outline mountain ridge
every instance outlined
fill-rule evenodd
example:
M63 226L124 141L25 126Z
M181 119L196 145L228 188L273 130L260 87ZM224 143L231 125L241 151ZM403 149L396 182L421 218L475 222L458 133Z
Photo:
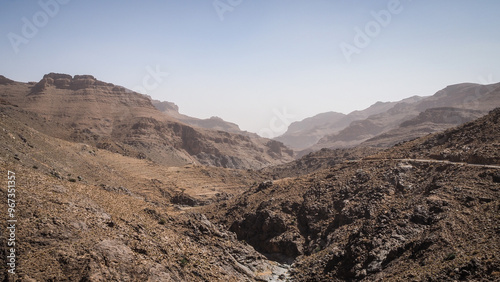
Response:
M297 155L301 156L308 152L318 150L322 148L340 148L351 147L362 144L363 142L394 129L395 130L400 124L417 117L421 113L432 108L437 108L450 107L480 111L484 114L496 107L500 106L500 83L485 85L469 83L464 83L449 86L435 93L434 95L415 100L402 100L402 102L396 104L388 110L371 116L365 119L353 121L350 125L346 127L337 133L322 137L315 145ZM432 133L444 129L446 124L442 123L433 127L436 128L420 133L423 134ZM392 144L406 140L406 137L392 142ZM371 146L378 146L382 145L371 142ZM449 124L448 127L455 125L459 125L458 124Z
M149 97L128 90L123 87L100 81L89 75L71 75L51 73L46 75L36 84L14 82L16 83L0 85L0 98L29 111L39 114L50 122L55 122L72 130L53 132L60 138L77 142L84 142L118 153L141 158L149 158L157 162L181 164L198 163L237 168L259 168L276 163L283 163L293 159L293 152L277 141L262 138L255 136L247 136L215 130L193 127L157 110Z

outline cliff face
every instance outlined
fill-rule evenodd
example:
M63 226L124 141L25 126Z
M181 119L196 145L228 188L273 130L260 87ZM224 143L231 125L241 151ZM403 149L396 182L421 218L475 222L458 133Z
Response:
M0 98L17 105L23 109L36 113L50 122L59 124L63 130L48 133L63 139L91 144L115 152L130 156L150 159L160 163L180 165L195 162L212 165L236 168L257 168L289 161L293 159L293 152L280 143L272 143L268 140L254 136L250 137L237 134L191 126L156 109L149 97L128 90L120 86L100 81L89 75L77 75L73 77L69 75L52 73L46 75L35 85L19 83L0 87Z

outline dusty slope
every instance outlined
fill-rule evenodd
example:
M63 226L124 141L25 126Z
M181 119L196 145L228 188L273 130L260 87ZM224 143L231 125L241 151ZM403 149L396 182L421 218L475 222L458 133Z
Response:
M497 143L499 139L498 109L488 116L440 135L451 137L445 139L436 137L422 138L408 143L409 147L396 147L394 152L383 152L376 158L343 163L308 175L295 178L287 178L255 185L241 196L211 209L205 208L211 220L224 224L237 234L238 238L252 244L256 249L273 257L288 261L295 260L292 277L298 281L333 281L348 280L419 281L478 280L495 281L500 279L500 259L497 254L500 243L500 168L485 167L460 163L440 163L432 161L392 160L386 158L432 156L434 145L428 140L443 140L452 153L466 143L471 152L486 152L493 155L492 159L472 158L490 163L499 150ZM411 155L399 155L395 153L408 153L411 149Z
M0 108L0 174L6 176L8 169L16 173L17 222L16 227L17 281L120 281L253 281L277 276L284 270L266 259L247 245L236 240L235 236L207 220L202 214L184 212L186 205L199 204L231 197L259 177L252 172L200 166L167 167L147 161L123 156L85 144L69 142L46 135L26 125L36 119L37 115L27 112L14 115L20 109L3 104ZM5 259L1 256L0 279L6 282ZM0 247L3 254L6 250L6 235L2 232ZM7 186L1 185L0 194L6 200ZM7 201L1 201L0 209L7 210ZM2 221L1 229L6 231L6 221Z
M54 132L43 131L44 133L67 140L82 142L125 155L141 158L147 158L159 163L179 165L195 162L211 165L235 168L259 168L272 164L278 164L292 160L293 152L277 141L192 127L180 122L157 110L146 96L129 91L122 87L96 80L91 76L72 76L52 73L47 75L35 85L22 83L5 83L0 85L0 98L27 110L38 114L48 122L54 123L65 129Z

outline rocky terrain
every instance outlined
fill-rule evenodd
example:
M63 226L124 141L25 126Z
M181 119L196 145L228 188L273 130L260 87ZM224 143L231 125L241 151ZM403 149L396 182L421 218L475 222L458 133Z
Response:
M329 148L350 147L358 145L365 141L371 139L370 145L380 146L387 145L387 141L383 138L379 139L375 139L378 135L386 133L391 134L390 131L397 128L401 125L405 125L407 131L413 131L415 136L419 137L428 133L432 133L458 125L455 123L447 123L439 122L430 126L428 124L426 130L423 130L417 122L415 129L409 121L418 117L419 114L429 109L436 108L448 107L480 111L484 114L493 109L500 106L500 84L483 85L467 83L448 86L431 96L424 99L402 103L396 105L387 111L379 114L373 115L366 119L355 121L341 131L335 134L326 136L319 140L317 144L311 147L310 150L316 150L324 147ZM389 144L393 144L394 142L407 140L406 135L402 134L399 139L393 135ZM443 116L440 120L444 119L450 114L442 112ZM415 134L419 131L422 135ZM460 121L456 117L454 121ZM380 139L380 143L374 142ZM428 123L433 123L430 119Z
M362 146L369 147L378 147L387 148L404 141L413 140L419 137L432 133L443 131L451 127L463 124L476 119L484 115L484 111L455 108L449 108L431 108L421 113L416 117L402 123L396 128L372 138L362 143Z
M403 133L405 128L425 127L430 123L450 127L459 123L465 124L396 145L388 149L365 147L319 150L292 161L291 151L277 141L203 128L185 123L156 109L149 98L87 76L48 74L39 83L19 83L0 76L0 174L5 176L12 170L16 177L16 276L7 276L6 256L0 256L0 281L459 281L498 281L500 277L500 259L498 253L500 242L500 107L477 119L473 118L486 113L478 105L497 100L496 92L490 91L473 100L456 99L478 109L439 108L439 98L399 126ZM7 255L7 221L0 222L0 251ZM7 185L1 185L0 196L7 200ZM7 201L0 201L0 209L7 211ZM383 141L393 143L388 134ZM461 89L467 93L469 85L464 85Z
M341 113L333 112L322 113L312 117L290 124L287 131L282 135L273 139L283 142L283 143L297 150L304 150L316 144L322 137L336 133L347 127L353 121L366 119L370 116L385 112L400 103L415 102L424 98L415 96L398 102L378 102L363 110L354 111L346 115Z
M474 121L470 122L458 127L449 129L441 133L427 136L413 141L400 144L374 157L387 158L411 158L428 159L445 160L455 162L462 162L472 164L500 164L500 108L497 108L489 114Z
M23 109L37 114L47 122L57 124L60 129L53 131L42 131L49 135L71 141L81 142L124 155L148 159L168 165L183 165L191 163L197 163L232 168L259 168L273 164L284 163L293 160L293 152L278 141L217 130L208 130L183 123L161 112L154 107L149 97L128 90L122 87L100 81L89 75L75 76L51 73L35 84L14 82L4 78L0 86L0 98Z
M500 240L499 218L500 200L500 160L496 157L500 140L498 119L500 112L498 108L485 117L449 131L416 140L361 160L353 160L303 176L264 182L254 186L240 196L207 211L209 219L225 225L238 236L269 257L285 262L293 262L292 277L298 281L330 281L353 280L416 281L481 280L494 281L500 279L500 262L497 251ZM432 148L437 151L447 148L461 148L465 142L471 152L494 152L490 159L472 158L458 159L449 157L450 163L430 159L434 154ZM479 160L473 164L455 163L455 161ZM490 166L476 165L482 161Z
M207 129L222 131L256 137L257 136L255 133L251 133L247 131L242 131L237 124L225 121L218 117L214 116L210 118L206 119L200 119L188 116L180 113L179 108L176 104L171 102L165 101L152 100L152 104L160 111L176 119L177 120L190 125Z
M298 151L298 157L323 148L348 148L363 144L364 147L371 146L387 148L397 143L417 138L430 133L435 133L471 120L485 114L489 111L500 106L500 84L481 85L470 83L450 85L431 96L423 97L415 96L396 102L377 103L362 111L356 111L346 115L335 113L326 113L292 124L285 134L274 139L281 141Z
M252 171L193 165L178 167L167 166L147 160L124 156L88 144L71 142L47 135L27 125L36 123L39 116L4 102L0 103L0 173L6 177L8 170L16 173L16 254L16 278L7 279L6 256L1 256L0 277L2 281L218 281L267 281L275 278L287 271L277 263L269 260L221 226L210 223L204 215L190 211L192 207L231 198L241 193L254 182L264 180L258 174ZM7 253L6 221L2 221L0 247L2 254ZM0 191L2 198L7 200L7 186L2 184ZM55 126L42 120L43 129L51 131ZM7 201L1 201L0 209L7 212Z

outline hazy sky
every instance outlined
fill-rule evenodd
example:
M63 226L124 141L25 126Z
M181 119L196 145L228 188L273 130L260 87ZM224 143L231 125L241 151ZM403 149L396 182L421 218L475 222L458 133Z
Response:
M426 0L331 1L321 0L178 0L114 1L52 0L30 1L2 0L0 4L0 73L17 81L38 81L45 73L92 74L98 79L145 92L154 98L177 103L182 113L201 118L216 116L239 124L242 129L267 135L283 133L284 124L326 111L348 112L366 107L377 101L393 101L414 95L431 95L447 85L464 82L488 83L500 81L500 1Z

